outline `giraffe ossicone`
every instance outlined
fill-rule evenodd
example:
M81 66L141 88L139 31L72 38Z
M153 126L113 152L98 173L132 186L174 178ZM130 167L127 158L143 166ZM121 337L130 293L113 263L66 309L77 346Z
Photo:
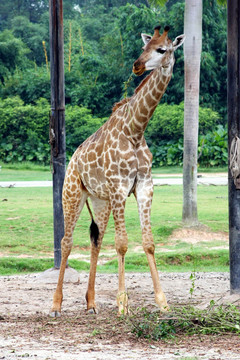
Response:
M87 310L92 313L97 313L95 301L95 282L98 257L111 210L113 214L115 229L115 245L118 257L118 288L117 301L119 314L126 314L128 307L128 299L125 287L125 256L128 246L127 232L125 227L124 212L127 197L133 193L137 201L142 233L142 244L147 257L153 282L156 303L162 311L168 310L167 300L161 287L154 255L154 244L150 221L150 216L153 192L153 184L151 175L152 155L145 141L144 132L149 121L155 109L164 93L171 78L174 64L174 52L184 41L185 35L180 35L172 42L168 37L169 27L165 27L161 35L159 25L154 30L153 36L142 34L142 38L144 43L143 52L133 65L133 72L137 75L141 75L147 70L153 70L137 88L132 96L115 105L112 114L106 123L77 148L70 161L66 172L62 196L64 216L65 233L61 243L62 257L57 287L53 297L53 304L50 315L54 317L60 316L63 296L62 292L64 275L68 257L72 247L72 237L75 226L84 205L88 207L92 219L91 250L91 258L87 294L86 292ZM92 201L93 214L89 206L88 198Z

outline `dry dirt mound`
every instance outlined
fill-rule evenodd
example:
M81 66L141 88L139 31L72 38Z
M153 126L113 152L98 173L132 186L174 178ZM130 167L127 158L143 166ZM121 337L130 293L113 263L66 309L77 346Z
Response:
M0 277L0 301L1 305L0 312L0 358L13 360L21 358L30 358L39 360L48 359L62 359L66 360L87 359L145 359L182 359L188 357L207 360L212 359L231 360L240 358L240 342L238 336L216 336L200 337L195 336L188 338L180 337L177 342L152 342L137 339L126 320L117 317L116 301L117 281L117 274L101 274L97 275L96 296L99 307L99 315L86 315L85 310L85 302L84 297L87 285L88 275L85 273L81 273L71 281L71 276L64 286L64 297L62 318L55 320L48 317L55 285L55 274L52 282L50 278L44 280L44 276L34 275ZM205 307L213 299L219 303L239 302L239 297L229 295L229 275L225 273L196 273L195 289L192 300L190 294L191 282L189 273L161 273L163 287L170 304L185 304L191 301L197 306ZM126 282L130 299L130 307L134 309L138 307L146 307L156 312L150 274L143 274L126 274Z
M196 228L198 229L192 228L186 228L178 229L174 230L169 239L171 242L180 240L191 244L195 244L200 242L221 241L227 245L228 245L228 233L224 232L213 232L208 230L203 228Z

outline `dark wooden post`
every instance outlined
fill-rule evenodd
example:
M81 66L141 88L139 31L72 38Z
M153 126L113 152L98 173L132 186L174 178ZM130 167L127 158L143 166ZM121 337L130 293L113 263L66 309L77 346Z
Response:
M228 123L229 145L229 160L230 158L230 150L232 142L235 136L240 137L240 121L239 117L240 113L240 93L239 95L240 87L240 7L239 0L228 0L228 60L228 88L227 86L228 94ZM229 182L229 235L230 257L230 287L231 293L240 293L240 189L236 188L230 169L228 178Z
M64 64L63 41L63 13L62 0L49 0L49 6L50 22L49 26L50 32L50 51L51 73L51 105L50 128L50 135L51 151L53 174L53 201L54 223L54 267L59 269L61 261L61 240L64 235L64 222L62 206L62 189L64 180L66 163L65 129L65 104L64 81Z

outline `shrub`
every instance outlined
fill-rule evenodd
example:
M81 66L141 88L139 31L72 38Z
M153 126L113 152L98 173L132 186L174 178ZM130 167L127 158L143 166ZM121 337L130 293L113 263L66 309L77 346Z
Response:
M158 105L154 113L152 118L149 123L147 128L145 134L147 141L151 144L157 141L161 140L165 140L169 141L173 140L176 142L183 137L184 123L184 104L183 102L178 105L169 105L165 103ZM203 135L214 129L221 121L221 117L218 113L208 108L199 107L199 134Z
M224 166L228 164L228 137L227 128L219 124L215 130L199 137L199 163L203 166Z
M67 105L66 108L66 140L67 156L70 157L79 145L84 141L92 134L103 124L104 120L99 118L93 117L90 110L84 107L75 106Z
M0 159L4 162L34 161L44 163L49 163L50 159L49 130L49 117L50 105L46 99L39 99L35 105L24 105L23 101L17 96L15 97L10 97L4 100L0 100ZM67 156L70 157L79 145L102 125L103 120L92 116L90 110L82 107L74 106L66 106L66 144Z
M0 159L5 162L32 161L32 160L46 163L49 158L48 134L49 124L48 126L49 110L49 105L46 99L40 99L35 106L29 105L24 105L22 100L18 97L11 98L8 98L4 100L0 100Z

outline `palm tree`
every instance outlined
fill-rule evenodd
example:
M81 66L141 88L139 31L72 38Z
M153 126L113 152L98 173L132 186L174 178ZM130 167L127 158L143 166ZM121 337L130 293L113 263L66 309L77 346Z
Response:
M200 63L202 43L202 0L185 0L184 32L186 37L184 48L185 78L184 105L184 148L183 171L183 211L182 216L183 222L189 225L195 225L198 223L197 206L197 161L198 139L198 121L199 103Z

